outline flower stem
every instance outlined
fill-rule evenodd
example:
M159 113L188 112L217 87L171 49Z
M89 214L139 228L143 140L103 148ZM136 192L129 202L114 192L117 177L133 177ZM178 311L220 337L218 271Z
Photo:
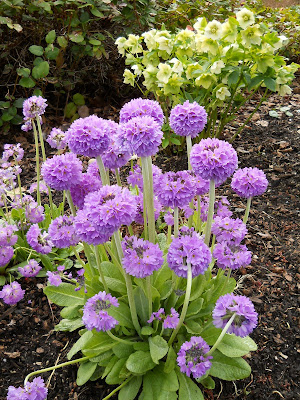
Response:
M130 342L132 341L122 339L116 336L109 330L105 332L112 338L112 339L121 343L128 344L128 345L132 345L137 342Z
M119 386L112 391L109 395L102 399L103 400L108 400L110 398L121 389L128 383L129 383L130 380L133 379L134 376L131 376L126 380Z
M243 220L244 223L246 224L248 220L250 209L252 198L253 197L249 197L248 199L247 197L247 204L244 217Z
M76 211L72 198L71 194L69 190L66 190L66 194L67 200L68 202L73 216L76 216Z
M37 179L37 199L38 205L41 205L40 185L40 169L39 150L39 145L38 136L36 128L35 123L36 122L32 121L32 125L33 127L35 144L36 152L36 161Z
M179 220L178 211L178 207L174 207L174 237L177 238L179 233Z
M26 376L24 382L24 386L25 386L29 379L33 376L38 375L42 373L52 371L66 366L71 365L76 363L85 361L95 356L86 356L81 358L69 361L50 367L42 369L32 372Z
M205 230L205 243L208 247L209 245L211 232L211 228L213 219L214 212L215 194L215 182L214 180L210 180L209 199L209 205L207 219Z
M149 242L155 243L155 222L154 207L153 184L152 161L150 156L148 157L141 157L142 168L143 182L143 195L146 200L146 207L148 227Z
M190 155L192 147L192 145L191 136L186 136L187 151L188 161L188 170L191 170Z
M152 312L152 293L151 282L151 278L152 277L148 276L146 278L146 283L148 299L149 316L150 319Z
M123 186L122 185L120 177L119 169L117 168L116 167L115 172L117 183L119 186Z
M95 246L94 250L94 254L95 254L98 271L101 279L101 281L104 287L105 292L108 293L109 293L109 290L105 280L101 266L101 261L99 253L99 249L98 246Z
M192 279L192 272L191 265L188 261L187 265L188 269L187 274L187 283L185 297L183 305L179 322L176 328L173 332L168 343L169 348L170 347L183 323L186 315L190 297L191 293Z
M73 251L76 258L83 267L85 267L85 263L84 262L80 257L75 247L76 246L71 246Z
M211 349L206 354L206 356L210 355L214 352L221 341L225 335L227 331L231 325L236 315L236 313L234 313L225 326L222 331L220 335L215 343Z
M201 218L201 202L200 197L201 196L197 195L197 222L196 231L198 231L200 233L202 223Z
M101 157L100 155L96 157L96 160L98 165L103 187L104 185L108 185L110 184L104 165Z

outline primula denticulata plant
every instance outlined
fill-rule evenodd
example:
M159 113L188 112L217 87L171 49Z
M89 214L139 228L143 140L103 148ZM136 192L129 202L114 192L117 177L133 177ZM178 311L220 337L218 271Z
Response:
M214 138L204 139L190 147L190 139L203 130L207 119L206 111L196 103L185 104L185 119L178 104L172 111L172 121L182 136L187 137L188 170L164 173L151 161L162 143L164 115L158 102L145 99L134 99L122 107L119 124L94 115L74 121L66 132L53 128L47 140L50 145L59 149L59 154L45 160L41 167L46 193L56 190L63 191L69 203L70 213L51 216L51 209L56 210L51 198L47 225L44 220L16 225L10 224L15 207L27 207L26 197L13 194L20 145L7 145L2 159L7 162L7 155L14 157L8 164L2 164L3 182L1 196L5 206L1 223L1 264L4 269L14 262L15 231L21 232L25 246L32 251L19 273L26 277L36 276L41 268L36 260L60 249L77 257L77 269L68 270L55 259L50 259L54 268L47 271L48 283L44 290L50 301L62 307L62 319L55 329L65 331L78 331L79 338L67 355L69 361L29 373L21 387L9 386L7 399L46 400L48 390L43 379L35 376L72 364L78 363L77 385L82 385L89 380L105 379L107 385L118 385L104 400L118 392L119 400L171 399L192 400L204 399L201 388L215 388L214 378L233 380L246 378L252 371L243 356L257 349L255 342L248 336L256 326L258 317L251 301L244 296L233 293L236 283L230 272L251 263L251 253L242 242L247 232L246 224L252 197L264 193L268 184L265 174L257 168L238 169L237 153L230 143ZM37 147L38 194L36 207L40 207L42 186L39 168L39 142L36 128L46 107L46 101L39 97L32 97L24 102L25 130L33 128ZM232 189L247 200L244 221L232 217L227 198L215 196L215 188L223 184L232 175ZM24 290L14 278L13 267L10 272L10 281L0 292L0 297L6 304L14 304L24 297ZM119 170L132 159L126 186L121 186ZM78 155L90 158L87 171L83 172L82 163ZM43 134L39 138L43 149ZM110 184L113 176L117 184Z
M186 100L195 101L204 106L209 116L207 126L201 137L220 137L225 125L233 119L242 106L248 102L258 90L262 91L261 99L257 106L243 124L237 131L232 139L238 135L270 93L275 92L282 96L292 93L290 86L299 65L294 63L286 65L286 59L278 54L278 50L288 44L288 38L278 34L263 23L255 23L255 15L249 10L244 8L237 12L235 17L229 17L224 23L214 20L209 22L204 18L199 18L193 26L173 33L163 28L159 30L153 29L144 33L140 36L131 34L127 38L119 37L116 41L119 53L126 58L126 63L130 68L126 68L124 72L124 82L133 86L137 85L143 92L147 91L153 93L162 106L167 117L171 107ZM178 139L170 134L168 124L164 127L165 137L163 143L164 148L171 142L178 144Z

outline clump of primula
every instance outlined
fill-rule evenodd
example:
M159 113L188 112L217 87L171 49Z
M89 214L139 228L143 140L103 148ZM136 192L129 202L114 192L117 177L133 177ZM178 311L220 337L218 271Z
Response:
M120 123L126 123L131 119L135 117L147 116L151 116L161 127L164 120L164 115L161 107L157 101L146 99L138 98L132 100L128 102L121 108L120 113Z
M61 129L57 128L53 128L48 136L46 140L51 147L56 149L61 150L66 148L68 139L65 131L64 133Z
M7 396L7 400L46 400L48 392L48 390L45 385L44 380L40 377L35 377L32 382L26 382L24 388L20 387L17 388L9 385Z
M4 285L1 291L0 292L0 298L2 298L4 302L5 303L9 305L13 305L17 303L22 299L23 299L25 292L26 291L21 288L21 285L17 282L15 281L11 283Z
M188 100L182 104L184 105L177 105L171 110L169 124L170 122L170 126L177 135L184 136L190 136L194 139L203 130L207 122L207 114L204 108L195 102L191 103Z
M52 242L54 247L61 248L67 248L71 246L74 246L78 244L79 239L76 232L74 224L74 216L69 216L64 215L58 217L51 222L48 229L48 233Z
M53 245L51 241L47 232L42 232L38 225L39 224L33 224L29 229L26 235L27 241L30 246L37 252L43 254L47 254L51 252Z
M18 267L18 271L22 276L27 278L30 277L35 277L39 272L42 268L36 260L32 259L28 262L28 264L23 267Z
M243 197L248 198L261 195L266 191L268 185L268 181L264 172L257 168L246 168L248 167L242 169L238 169L234 174L232 178L231 187L239 196Z

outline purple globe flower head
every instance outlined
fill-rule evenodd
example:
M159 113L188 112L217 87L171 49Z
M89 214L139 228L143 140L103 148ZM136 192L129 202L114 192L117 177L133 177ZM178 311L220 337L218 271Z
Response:
M83 155L89 157L95 157L100 156L103 152L107 150L110 144L110 140L109 133L110 131L109 126L106 120L102 118L97 117L96 115L92 115L85 118L80 118L74 121L67 132L68 142L69 147L72 152L79 155Z
M46 194L48 193L48 189L46 185L42 182L39 182L39 189L40 193L46 193ZM31 194L37 191L37 182L32 183L29 189L29 193L31 193Z
M127 188L122 188L117 185L108 186L106 185L96 192L89 193L85 198L84 209L89 215L96 225L107 228L109 230L116 231L123 225L130 225L134 219L136 214L137 202L136 196L132 195Z
M9 386L7 396L7 400L28 400L28 397L26 393L24 388L20 387Z
M18 282L15 281L11 283L4 285L1 291L0 292L0 298L2 298L5 304L12 305L17 303L22 299L23 299L25 292L26 291L21 288L21 286Z
M16 195L14 198L12 204L11 202L11 207L14 209L20 209L24 207L26 207L32 203L37 204L34 199L31 195L26 195L21 198L21 196L20 195Z
M41 172L47 185L54 189L59 190L68 190L74 185L80 182L81 175L82 171L82 165L81 161L77 158L75 154L71 153L67 153L60 155L56 155L52 158L45 161L42 165Z
M81 240L89 244L97 245L107 242L114 232L114 229L108 227L104 225L98 225L88 211L83 209L78 211L74 221L76 232L80 239Z
M66 134L67 133L58 128L52 128L52 129L46 140L51 147L60 150L65 149L68 143L68 139Z
M235 244L239 244L243 240L247 233L246 225L243 221L239 219L235 219L228 217L223 218L218 216L216 216L212 225L212 233L216 236L216 240L219 242L226 241L224 242Z
M119 137L122 137L122 140L126 143L131 154L136 154L140 157L146 157L154 155L157 152L162 140L163 134L161 130L161 126L150 116L145 115L140 117L135 117L131 119L126 123L120 124ZM123 145L125 149L125 145L123 144Z
M169 248L167 256L167 261L170 268L174 271L177 276L187 278L187 274L188 268L187 263L191 263L192 275L193 278L201 274L203 275L207 269L212 259L211 253L209 248L199 236L197 233L192 231L188 232L182 232L177 238L174 238Z
M24 151L20 143L15 144L17 145L11 144L4 144L4 151L2 156L2 160L4 161L21 161L24 155Z
M18 270L20 274L24 277L35 277L39 272L42 268L38 263L36 260L32 259L28 262L28 264L23 267L19 267Z
M9 224L4 220L2 218L0 221L0 246L12 246L16 244L18 237L15 233L18 229L16 226L17 225Z
M84 292L87 293L87 290L85 282L84 272L85 272L84 268L81 269L77 271L77 277L76 275L75 279L77 282L78 286L73 290L78 291L83 287L84 288Z
M251 262L251 252L247 250L246 246L240 244L236 245L225 242L221 242L216 244L213 252L213 256L216 260L218 267L224 269L228 268L233 270L249 265Z
M218 184L223 183L235 170L237 168L238 162L237 154L232 145L225 141L214 138L209 138L205 139L202 139L199 144L195 144L192 148L190 158L192 168L196 175L198 175L207 180L214 180Z
M160 249L158 244L154 244L146 240L132 236L128 237L126 236L122 243L122 247L124 254L124 258L122 259L122 263L123 267L128 274L134 276L138 278L143 278L152 275L154 271L160 269L163 263L163 253Z
M33 129L32 124L32 120L30 119L24 118L24 123L21 127L21 130L25 132L28 132L32 130ZM41 116L40 119L41 121Z
M182 211L184 215L184 218L187 219L193 215L195 210L195 203L193 200L191 203L184 206L185 207L180 207L180 211Z
M161 321L164 318L165 312L164 308L160 308L157 312L153 312L150 317L150 318L147 322L150 324L151 323L155 320Z
M97 179L100 179L101 182L101 178L99 168L96 160L95 159L91 159L89 162L86 174L91 175Z
M82 173L81 176L80 181L75 185L70 188L70 191L74 205L78 207L80 209L82 209L84 205L84 200L86 196L90 193L98 190L102 187L102 183L100 178L95 176L90 173Z
M131 156L130 151L127 149L121 150L115 141L112 141L110 146L108 148L102 155L102 160L105 167L106 168L113 170L120 168L127 164Z
M180 368L181 372L186 374L189 378L192 375L196 379L202 377L210 369L212 365L211 361L210 361L213 357L207 354L211 348L207 344L202 337L198 337L192 336L190 340L183 343L178 353L177 359L177 363Z
M137 211L135 217L135 222L138 224L143 225L144 223L144 218L143 214L144 210L143 197L143 193L141 192L137 197ZM154 196L154 212L155 220L157 220L160 214L162 207L156 196Z
M38 206L38 203L34 201L35 202L31 202L25 206L25 216L28 222L29 221L31 223L37 223L41 222L45 219L44 208L43 206Z
M42 232L38 225L34 223L29 229L26 235L27 241L30 246L37 252L43 254L47 254L51 252L53 245L51 241L47 232Z
M44 400L47 398L48 390L46 386L45 385L44 380L40 377L35 377L32 382L27 382L25 385L25 389L28 396L28 400Z
M172 208L177 207L183 207L189 204L195 195L195 186L191 174L187 171L180 171L178 172L168 172L161 175L159 179L159 183L157 192L157 196L160 202L163 206Z
M214 208L216 216L223 218L232 216L232 213L227 206L231 204L229 202L227 198L228 197L222 196L220 200L217 199L215 203Z
M176 329L177 325L178 327L179 319L179 315L177 311L173 308L171 308L171 314L167 315L163 323L163 328L166 329Z
M167 225L169 226L173 226L174 224L174 217L169 211L164 215L164 219Z
M244 337L250 334L254 329L257 325L258 317L253 304L250 299L246 297L232 294L226 294L218 299L215 307L212 314L213 319L213 323L215 327L223 329L231 317L236 313L234 320L227 332L235 334L237 336Z
M62 282L61 275L60 277L59 272L55 272L47 271L46 276L47 274L48 279L48 283L51 285L58 287Z
M174 107L171 111L169 120L171 129L178 135L183 136L190 136L194 138L203 130L207 122L207 114L204 108L196 102L190 103L188 100L183 103L183 105L179 104Z
M9 246L1 246L0 249L0 267L4 266L13 258L14 252L14 251L13 247Z
M116 307L120 306L117 299L104 291L100 292L89 299L87 301L83 309L83 315L82 320L85 326L88 330L92 330L95 328L97 332L110 330L113 328L119 323L116 319L109 315L108 311L111 306Z
M194 173L190 174L194 177L194 183L196 187L196 195L199 196L206 194L209 192L209 180L206 180L202 178L198 175L195 175Z
M157 101L146 99L138 98L130 101L123 106L120 111L120 123L125 123L135 117L149 116L153 118L158 123L160 127L163 125L164 119L164 115L161 107Z
M66 248L77 245L79 241L79 238L76 232L74 224L74 217L72 216L63 215L58 217L51 222L48 229L48 233L52 243L55 247L60 248Z
M251 168L247 168L239 169L234 173L231 184L232 189L241 197L250 198L250 197L262 195L266 190L268 185L268 181L264 172L257 168Z
M32 96L23 102L23 114L26 120L27 119L32 119L37 117L43 115L47 106L47 100L40 96Z

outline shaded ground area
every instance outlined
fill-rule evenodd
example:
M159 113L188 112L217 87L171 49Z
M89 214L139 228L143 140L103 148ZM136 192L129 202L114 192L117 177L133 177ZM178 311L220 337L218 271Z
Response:
M298 154L300 147L300 94L281 99L274 96L254 115L254 120L246 129L241 138L236 139L234 146L238 152L241 167L255 166L264 170L270 182L267 192L259 198L254 199L248 225L249 233L246 239L246 244L253 253L252 265L234 274L238 284L237 293L249 296L254 303L259 315L259 325L251 336L258 343L258 351L250 355L248 360L252 368L252 375L246 380L235 382L217 382L215 392L205 390L205 400L258 399L278 399L295 400L300 398L299 375L299 304L300 270L298 241L300 236L299 217L300 160ZM18 305L11 307L0 304L0 353L1 361L0 384L0 400L6 399L6 390L9 385L20 386L25 376L30 371L66 361L66 354L77 339L77 333L54 332L54 325L59 322L59 307L49 303L42 290L44 281L34 279L21 282L24 289L26 286L26 296ZM101 381L90 382L80 388L76 384L76 365L43 375L49 383L49 400L102 400L112 389ZM27 158L23 165L23 184L30 185L34 177L33 161L34 157L31 134L2 137L0 143L21 141L26 150ZM161 154L156 157L155 164L166 170L186 169L186 158L180 154L170 157ZM245 207L245 202L232 192L228 183L218 190L218 194L228 195L235 217L242 217ZM254 101L225 133L225 137L234 131L255 105ZM97 111L99 116L114 118L117 110L109 106ZM291 117L279 109L283 106L290 106ZM272 117L268 114L271 109L278 111L278 118Z

